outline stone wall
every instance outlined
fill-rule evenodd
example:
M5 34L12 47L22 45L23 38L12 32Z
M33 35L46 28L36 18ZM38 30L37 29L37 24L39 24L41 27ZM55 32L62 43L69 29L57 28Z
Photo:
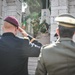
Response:
M74 16L75 18L75 0L68 0L68 12ZM73 37L73 38L75 42L75 34Z
M75 15L75 0L50 0L51 2L51 29L50 33L51 31L50 40L51 42L56 40L54 37L54 35L56 31L57 25L55 21L55 17L63 13L69 13L73 15L74 17ZM75 37L74 36L74 38L75 38Z
M0 18L2 15L2 1L0 0Z
M19 0L0 0L0 5L1 3L0 8L0 12L2 19L0 23L0 29L2 24L3 24L3 19L7 16L14 16L18 19L20 24L21 24L21 18L22 12L21 14L22 2ZM2 34L2 30L0 30L0 34Z
M75 16L75 0L68 0L68 12L74 16Z

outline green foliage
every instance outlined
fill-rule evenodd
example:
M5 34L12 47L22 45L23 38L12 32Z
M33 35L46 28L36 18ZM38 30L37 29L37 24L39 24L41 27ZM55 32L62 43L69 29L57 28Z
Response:
M25 20L30 19L28 18L35 19L36 19L40 17L41 16L41 12L39 13L33 12L33 13L29 15L26 17L25 16Z
M40 24L39 21L40 23L39 18L41 15L41 9L43 8L43 4L45 7L46 3L46 0L24 0L25 3L26 1L27 5L28 3L29 9L31 13L30 15L26 17L26 21L28 18L34 19L31 23L31 24L33 28L34 35L37 36L38 32L39 31L43 33L47 32L46 31L46 27L44 23Z
M38 18L38 13L34 12L30 15L30 18L34 18L34 19Z
M39 29L39 22L41 22L37 19L33 19L35 20L31 21L31 24L33 28L33 32L35 38L36 37L38 33Z
M24 0L24 3L25 1L28 5L31 13L35 12L39 13L40 12L42 8L42 4L41 0Z
M46 26L44 22L40 24L40 20L38 19L33 19L35 20L31 21L31 24L33 28L33 32L35 36L33 37L36 37L38 33L38 32L45 33L46 33L46 29L47 31Z
M46 33L46 29L47 31L46 26L44 22L40 24L39 23L39 28L41 33Z

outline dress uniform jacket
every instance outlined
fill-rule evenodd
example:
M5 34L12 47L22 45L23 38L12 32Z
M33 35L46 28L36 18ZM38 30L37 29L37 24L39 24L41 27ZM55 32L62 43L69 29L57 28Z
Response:
M75 43L69 38L60 38L58 41L50 45L46 46L45 45L42 49L42 51L39 57L38 64L35 75L75 75Z
M28 39L24 39L16 37L13 33L5 33L1 36L0 41L0 75L28 75L27 66L28 68L28 57L35 57L33 56L37 57L39 55L40 51L41 43L40 43L36 41L33 42L35 43L30 43ZM35 44L36 42L36 46Z

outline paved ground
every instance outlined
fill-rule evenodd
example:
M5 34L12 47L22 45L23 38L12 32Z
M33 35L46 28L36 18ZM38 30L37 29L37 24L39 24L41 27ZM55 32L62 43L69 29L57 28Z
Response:
M36 57L30 57L29 60L28 65L28 69L29 75L35 75L35 72L37 64L38 58ZM51 43L50 42L50 35L48 33L44 34L39 33L36 39L42 43L43 45Z
M39 33L37 37L35 38L39 41L43 44L43 45L51 43L50 42L50 35L47 33Z

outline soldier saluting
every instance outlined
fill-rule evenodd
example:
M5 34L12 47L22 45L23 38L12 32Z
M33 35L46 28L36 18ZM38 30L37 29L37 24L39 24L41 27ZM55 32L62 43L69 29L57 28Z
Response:
M9 16L5 18L4 21L3 29L4 33L2 35L0 39L0 75L28 75L28 57L38 57L39 53L40 53L40 49L42 45L42 44L37 41L37 40L30 36L21 28L20 29L18 21L15 17L11 16ZM20 38L15 35L19 32L18 31L24 36L24 38Z

